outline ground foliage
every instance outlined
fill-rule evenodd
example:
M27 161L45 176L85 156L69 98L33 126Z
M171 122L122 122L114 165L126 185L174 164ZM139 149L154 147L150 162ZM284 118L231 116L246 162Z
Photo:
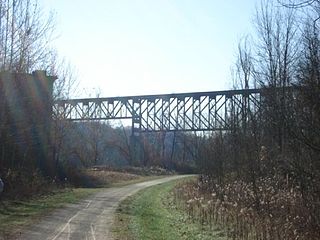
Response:
M180 180L162 184L143 190L136 194L122 201L118 207L113 228L113 239L183 239L202 240L207 240L211 239L222 240L226 239L224 231L216 226L202 225L190 219L180 204L177 205L174 201L174 195L172 190L176 185L178 181L180 183L188 180Z
M225 185L220 185L211 181L212 180L202 178L197 181L181 185L174 190L176 203L182 205L192 219L199 222L205 226L207 225L213 227L220 225L226 232L229 239L320 239L318 228L310 217L313 213L305 204L299 189L295 188L288 189L284 183L282 188L274 187L277 183L275 179L262 178L258 180L257 185L259 185L256 194L252 184L239 181L232 182Z

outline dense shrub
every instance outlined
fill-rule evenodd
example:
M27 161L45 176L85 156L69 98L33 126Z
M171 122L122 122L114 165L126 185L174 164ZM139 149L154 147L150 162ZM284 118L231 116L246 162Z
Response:
M55 184L53 180L48 178L46 179L40 171L36 169L16 168L18 169L7 169L1 171L1 177L4 183L4 188L3 197L12 198L30 197L30 196L38 194L47 193L55 189L57 185Z
M319 227L312 222L310 209L305 206L300 190L295 187L288 188L286 182L278 183L275 179L267 178L260 178L257 183L258 187L257 192L252 185L241 181L237 181L224 185L215 184L209 180L198 179L196 182L191 182L178 186L174 191L176 203L185 209L193 220L212 227L218 225L222 226L225 230L229 239L285 240L300 239L320 239L320 234ZM279 188L274 186L280 185L283 186Z

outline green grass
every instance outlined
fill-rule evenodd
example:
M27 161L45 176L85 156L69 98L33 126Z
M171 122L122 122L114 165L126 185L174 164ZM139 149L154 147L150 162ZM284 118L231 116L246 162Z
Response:
M173 198L170 191L173 189L177 181L171 182L151 187L141 191L133 196L128 198L121 203L117 211L116 220L113 229L115 239L122 239L133 240L137 239L142 240L168 240L172 239L176 240L181 239L197 239L201 240L212 239L220 240L225 239L224 235L221 231L207 228L193 222L184 211L178 208L173 202Z
M53 210L57 208L63 207L66 203L75 203L84 198L98 191L97 189L90 189L79 188L75 189L67 189L53 192L53 193L35 197L27 200L3 201L0 205L0 240L1 236L5 238L9 235L18 231L24 226L34 222L41 217Z
M32 198L23 200L5 201L0 202L0 240L3 238L7 239L9 235L11 235L17 232L24 227L29 225L37 221L42 217L48 214L55 209L60 208L64 206L69 203L75 203L97 192L103 190L103 188L69 188L67 189L54 191L49 194L45 194L41 196L36 196ZM136 179L121 181L111 184L107 187L119 187L127 185L154 179L161 178L158 176L150 176L146 177L140 177Z

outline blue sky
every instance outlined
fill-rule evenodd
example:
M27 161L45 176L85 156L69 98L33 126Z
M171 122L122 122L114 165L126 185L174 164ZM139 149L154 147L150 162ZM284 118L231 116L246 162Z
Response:
M54 44L60 56L66 58L76 69L78 79L80 83L78 96L82 97L98 91L104 96L115 96L202 91L210 91L228 89L231 85L231 77L230 68L235 61L236 52L238 41L248 33L252 31L252 21L258 0L244 0L240 1L228 0L107 0L79 0L75 1L67 0L39 0L45 11L53 10L56 14L56 31L59 37L55 40Z

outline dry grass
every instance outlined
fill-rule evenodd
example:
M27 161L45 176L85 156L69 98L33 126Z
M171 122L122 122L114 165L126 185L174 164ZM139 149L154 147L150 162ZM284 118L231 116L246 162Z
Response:
M304 206L302 197L298 190L294 188L277 188L273 187L275 183L273 179L260 179L257 183L259 186L255 194L252 185L244 182L238 181L221 186L215 185L211 182L207 181L196 181L180 185L174 190L176 203L181 205L188 213L191 219L199 222L204 225L214 226L220 224L227 232L229 239L280 240L304 239L302 240L320 239L319 233L313 225L308 209Z
M120 186L144 181L149 180L160 178L165 176L167 175L162 174L156 175L158 174L145 174L144 175L145 171L140 172L135 170L134 172L130 172L126 170L112 170L104 168L94 168L92 169L88 169L83 172L83 173L90 182L90 185L94 187L103 187Z
M106 187L117 183L130 181L135 180L142 178L142 176L125 172L121 172L109 170L108 170L107 170L87 169L89 170L85 170L85 174L96 183L96 185L101 187L102 186Z

